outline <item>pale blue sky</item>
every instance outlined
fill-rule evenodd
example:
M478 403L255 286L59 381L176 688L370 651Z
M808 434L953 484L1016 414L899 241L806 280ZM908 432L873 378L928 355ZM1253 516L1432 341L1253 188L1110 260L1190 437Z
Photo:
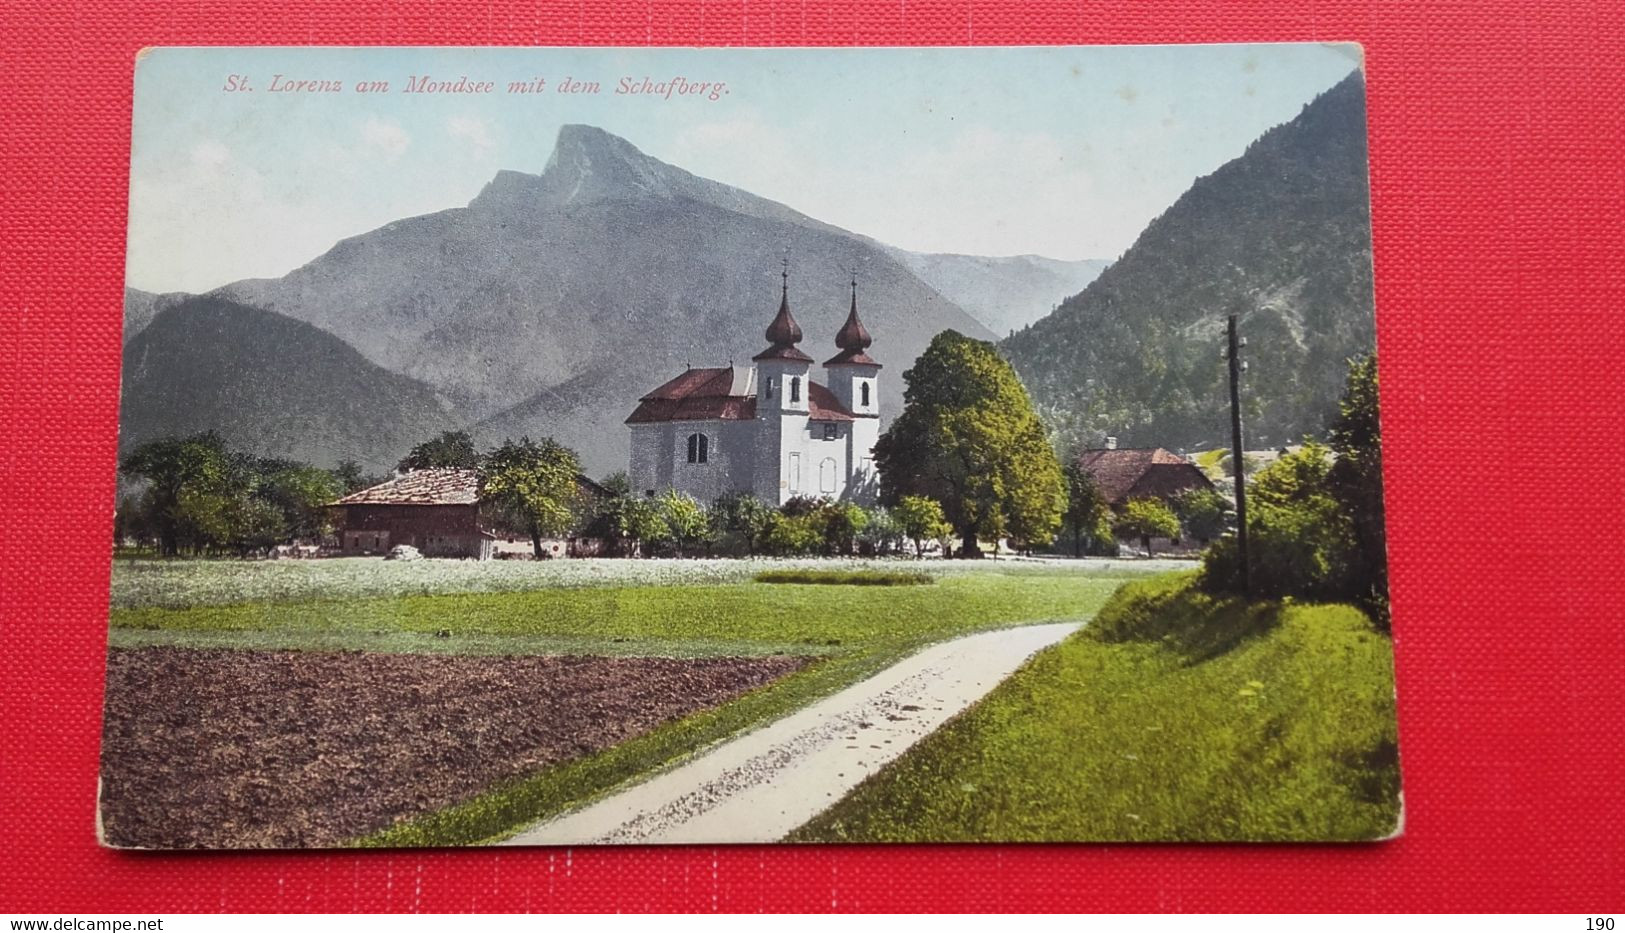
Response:
M1360 65L1355 46L1265 45L931 49L157 49L137 65L128 284L153 291L205 290L246 276L278 276L323 253L337 240L409 216L466 204L499 168L541 172L563 123L589 123L625 137L651 156L791 206L814 217L908 249L1000 255L1035 253L1061 258L1114 258L1195 179L1236 156L1263 131L1296 115L1303 105ZM666 100L612 93L621 77L725 82L727 95ZM409 75L496 81L496 92L481 96L402 93ZM343 82L339 94L270 93L275 76ZM602 84L597 96L560 95L553 89L565 76ZM508 94L507 83L545 77L542 95ZM252 93L224 92L228 74L246 75ZM356 93L359 80L388 80L388 93Z

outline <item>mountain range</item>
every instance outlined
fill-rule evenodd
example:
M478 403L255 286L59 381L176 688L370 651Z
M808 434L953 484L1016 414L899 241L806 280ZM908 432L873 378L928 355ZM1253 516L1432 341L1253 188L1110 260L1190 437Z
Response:
M1000 257L937 253L918 253L887 247L889 252L923 281L959 305L995 334L1005 335L1032 324L1054 311L1061 301L1085 288L1110 264L1110 260L1094 259L1067 261L1032 255Z
M192 296L172 301L126 343L123 355L121 442L134 443L151 438L215 430L236 449L330 465L350 458L376 469L393 465L414 443L456 426L458 420L448 404L427 385L372 364L341 340L309 324L215 296Z
M1198 180L1148 227L1119 259L1053 313L1008 337L1001 345L1048 422L1066 444L1096 445L1108 435L1126 446L1205 447L1228 443L1227 369L1220 356L1228 314L1238 314L1249 367L1242 386L1250 443L1275 447L1323 431L1336 411L1350 360L1375 348L1364 81L1357 71L1306 105L1295 118L1266 132L1238 157Z
M937 332L949 328L986 340L995 334L876 243L773 202L660 162L601 129L573 124L563 128L541 174L500 171L467 206L405 219L339 242L316 259L280 278L237 281L210 294L233 308L253 308L305 323L353 348L370 365L430 389L449 419L471 428L483 444L521 435L551 435L577 449L590 473L624 468L629 440L622 422L643 394L686 368L746 361L764 346L762 332L779 304L781 261L789 257L791 305L807 336L802 347L819 360L836 353L832 340L850 305L849 276L857 272L861 313L876 342L871 353L889 368L880 393L883 410L895 413L902 405L901 374ZM124 446L146 439L149 426L186 422L185 412L133 411L130 405L183 405L184 392L127 393ZM131 333L154 308L152 330L178 299L136 292L127 301ZM149 340L188 339L174 323ZM185 380L181 368L143 379ZM244 382L259 385L267 375L242 369ZM372 469L391 465L395 457L363 460ZM313 395L332 397L321 385L310 385Z
M121 449L166 433L216 428L240 446L328 465L352 458L371 471L387 470L415 443L449 427L467 428L483 446L521 435L552 436L577 450L592 476L626 468L628 434L622 423L641 395L689 367L744 362L764 347L763 329L778 306L781 264L788 257L790 303L814 359L830 356L857 276L859 308L883 370L880 401L888 419L903 406L903 372L944 328L1002 344L1045 416L1064 439L1198 447L1221 438L1224 424L1217 341L1226 312L1241 312L1253 363L1248 394L1255 440L1286 440L1322 426L1342 384L1343 360L1372 346L1369 224L1362 87L1356 74L1256 141L1245 154L1198 181L1114 263L908 252L652 158L625 140L592 126L566 125L541 173L500 171L467 206L399 220L341 242L280 278L237 281L203 296L127 291Z

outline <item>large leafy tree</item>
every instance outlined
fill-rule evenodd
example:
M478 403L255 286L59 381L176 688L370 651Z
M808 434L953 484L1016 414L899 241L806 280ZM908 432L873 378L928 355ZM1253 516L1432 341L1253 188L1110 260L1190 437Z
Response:
M346 492L344 484L330 471L302 464L281 463L263 475L258 485L259 495L277 509L289 536L308 539L319 538L330 531L331 521L325 506Z
M510 439L486 456L482 476L484 498L530 536L535 557L542 558L542 538L567 535L576 525L581 504L579 462L574 452L549 438L536 442L525 436L517 444Z
M397 469L402 472L421 469L444 468L478 469L481 465L481 458L470 435L465 431L446 431L433 439L419 444L413 448L409 454L398 463Z
M145 443L131 451L120 464L120 471L130 477L145 480L148 484L145 500L147 516L163 556L178 554L181 538L191 536L200 514L212 512L212 499L207 509L200 501L206 493L212 497L227 481L231 467L225 444L213 431L179 438L167 437Z
M962 542L966 556L978 554L977 538L1009 534L1031 545L1048 544L1059 527L1066 496L1060 466L1026 392L1010 366L991 345L948 330L938 334L905 375L905 407L875 447L875 461L881 475L881 499L888 504L898 504L903 496L916 495L936 499Z

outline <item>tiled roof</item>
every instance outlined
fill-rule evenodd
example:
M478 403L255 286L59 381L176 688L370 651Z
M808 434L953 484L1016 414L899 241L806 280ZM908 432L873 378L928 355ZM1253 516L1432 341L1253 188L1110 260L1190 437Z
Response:
M773 345L751 358L756 361L773 360L785 360L799 362L812 362L812 358L795 346L791 345Z
M473 469L429 468L412 471L381 484L352 493L336 501L333 505L383 504L391 505L469 505L477 503L479 498L479 473Z
M834 357L826 361L823 365L827 366L848 364L873 366L878 369L882 366L867 354L862 348L843 350Z
M719 367L688 370L644 396L635 410L625 421L630 424L675 421L714 420L752 420L756 414L754 372L746 367ZM808 381L809 419L816 421L849 421L855 418L826 386Z
M1078 462L1092 477L1107 502L1115 506L1140 496L1168 497L1190 488L1212 488L1212 483L1197 466L1184 458L1163 448L1088 449L1079 455Z
M840 403L832 391L819 383L808 382L809 419L813 421L856 421L855 416Z

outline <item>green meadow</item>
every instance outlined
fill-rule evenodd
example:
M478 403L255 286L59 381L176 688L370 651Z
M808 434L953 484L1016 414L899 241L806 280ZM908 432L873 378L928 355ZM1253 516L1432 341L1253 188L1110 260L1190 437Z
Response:
M1395 832L1400 817L1391 643L1354 607L1217 600L1193 590L1189 573L1124 585L1087 628L1035 658L976 705L925 739L792 836L795 841L1049 841L1082 840L1326 841L1376 839Z

